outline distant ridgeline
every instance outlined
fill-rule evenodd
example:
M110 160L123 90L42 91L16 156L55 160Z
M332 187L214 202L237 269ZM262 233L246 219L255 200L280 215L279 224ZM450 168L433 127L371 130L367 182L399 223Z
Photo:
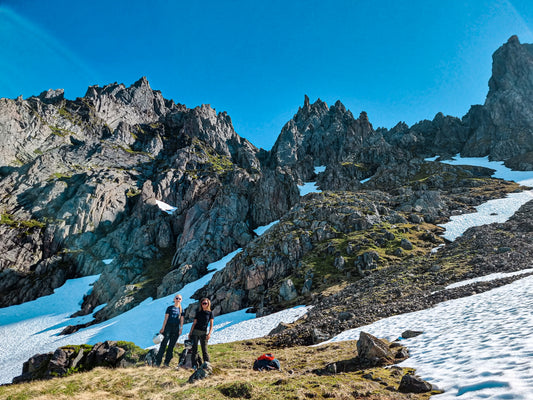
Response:
M423 160L435 156L486 156L519 170L533 170L533 44L521 44L515 35L493 54L493 71L485 104L473 106L462 119L438 113L432 121L424 120L410 127L401 122L390 130L373 128L364 111L355 119L339 100L331 107L319 99L312 105L307 97L292 119L286 123L271 151L260 149L235 133L230 117L205 105L192 109L165 99L143 78L129 87L115 83L103 87L91 86L83 98L65 100L62 90L51 90L27 99L0 99L0 307L16 304L47 294L70 278L101 273L90 295L85 298L81 313L89 313L100 304L108 304L95 315L101 321L132 308L146 298L165 296L208 273L206 266L238 248L244 249L195 296L210 296L216 314L252 307L260 315L295 304L327 302L328 295L350 283L366 288L395 280L391 276L375 281L381 272L407 265L424 265L433 248L443 243L438 224L487 200L517 189L517 185L489 178L492 172L486 168L453 166ZM316 181L323 193L299 196L298 183ZM281 221L259 238L253 229L276 220ZM440 277L442 281L470 270L463 266ZM413 288L413 282L396 280L397 291L404 293L403 283ZM326 166L323 172L315 173L316 166ZM170 205L166 213L157 204Z

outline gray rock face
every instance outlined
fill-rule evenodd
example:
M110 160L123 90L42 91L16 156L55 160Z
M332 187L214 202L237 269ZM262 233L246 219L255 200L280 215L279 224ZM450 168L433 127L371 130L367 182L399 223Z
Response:
M282 282L279 294L281 299L281 301L288 301L292 300L297 297L298 294L296 289L291 279L288 279Z
M239 247L245 246L254 236L252 229L278 218L300 199L295 179L284 171L270 169L258 158L259 150L236 134L227 113L217 113L206 104L191 110L164 99L144 78L127 88L120 84L90 87L85 97L73 101L65 100L62 91L49 91L27 100L0 100L0 184L2 221L0 229L3 239L0 260L0 307L18 303L49 293L69 278L82 275L102 274L91 295L85 301L83 310L89 313L97 304L108 303L107 307L97 315L101 320L127 310L148 296L164 295L205 274L207 265ZM156 201L162 201L177 208L171 215L160 210Z
M389 131L379 130L388 143L406 151L412 156L424 157L436 155L447 157L460 153L464 156L479 157L488 156L493 160L502 160L511 168L523 170L533 170L533 44L521 44L516 36L512 36L508 41L493 54L492 76L489 81L489 90L484 105L474 105L464 117L460 119L438 113L432 121L424 120L410 127L404 123L400 123Z
M436 154L443 156L450 156L461 152L469 134L469 128L458 118L449 116L445 116L441 113L437 113L432 121L426 120L421 121L409 128L405 123L399 123L389 131L384 133L385 140L392 145L397 146L408 151L413 155L422 156L428 156Z
M521 44L516 36L512 36L506 43L493 54L493 61L492 76L489 81L489 92L483 107L473 107L465 118L473 131L463 151L465 155L474 156L490 155L495 160L512 160L517 156L523 160L525 169L530 169L533 164L533 103L533 44Z
M328 167L340 164L337 168L344 166L345 174L366 177L370 171L360 172L348 168L350 159L354 159L361 163L376 164L385 160L389 161L395 157L390 154L394 151L373 128L369 121L366 113L362 112L358 119L354 118L351 112L339 101L330 107L319 99L314 103L310 105L309 98L305 96L304 106L300 107L296 115L283 128L271 152L272 163L285 169L291 169L300 181L308 181L314 179L314 172L313 167L327 165ZM331 185L338 187L343 184L338 180Z

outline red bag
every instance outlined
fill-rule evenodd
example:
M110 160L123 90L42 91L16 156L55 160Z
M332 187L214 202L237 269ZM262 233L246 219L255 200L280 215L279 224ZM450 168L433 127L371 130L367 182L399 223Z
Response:
M268 353L264 354L259 357L258 356L258 360L266 360L270 361L274 360L275 357L271 353Z

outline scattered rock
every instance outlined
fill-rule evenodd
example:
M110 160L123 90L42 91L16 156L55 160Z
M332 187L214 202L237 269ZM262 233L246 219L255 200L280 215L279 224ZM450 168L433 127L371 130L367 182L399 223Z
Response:
M205 362L189 377L188 382L190 383L194 383L195 381L204 379L211 375L213 373L213 369L210 362Z
M412 244L408 239L404 238L402 238L400 244L401 248L405 250L411 250L413 249L413 245Z
M381 365L390 362L394 357L394 356L389 348L388 344L372 335L361 331L359 339L357 342L357 353L362 362L368 363L370 365Z
M298 295L297 291L291 279L284 280L280 288L279 294L282 301L288 301L292 300L298 296Z
M346 321L351 319L354 318L354 314L350 312L341 312L338 317L340 321Z
M423 331L421 331L405 330L401 335L402 338L407 339L415 337L420 335L423 334Z
M419 377L411 374L407 374L402 377L398 390L398 391L404 393L423 393L428 392L432 390L432 386L429 382L425 381Z

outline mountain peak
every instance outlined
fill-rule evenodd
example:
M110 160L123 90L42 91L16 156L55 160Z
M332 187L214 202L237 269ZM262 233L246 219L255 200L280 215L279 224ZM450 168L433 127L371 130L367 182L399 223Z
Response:
M64 89L50 89L46 91L44 91L38 96L33 96L30 98L37 98L42 101L41 102L49 104L52 104L60 101L64 99Z
M146 77L144 76L143 76L132 85L130 86L133 88L138 88L145 87L149 89L151 89L150 85Z
M507 44L520 44L520 43L519 39L517 35L513 35L508 39Z
M304 97L304 108L308 108L310 105L310 100L307 94Z

